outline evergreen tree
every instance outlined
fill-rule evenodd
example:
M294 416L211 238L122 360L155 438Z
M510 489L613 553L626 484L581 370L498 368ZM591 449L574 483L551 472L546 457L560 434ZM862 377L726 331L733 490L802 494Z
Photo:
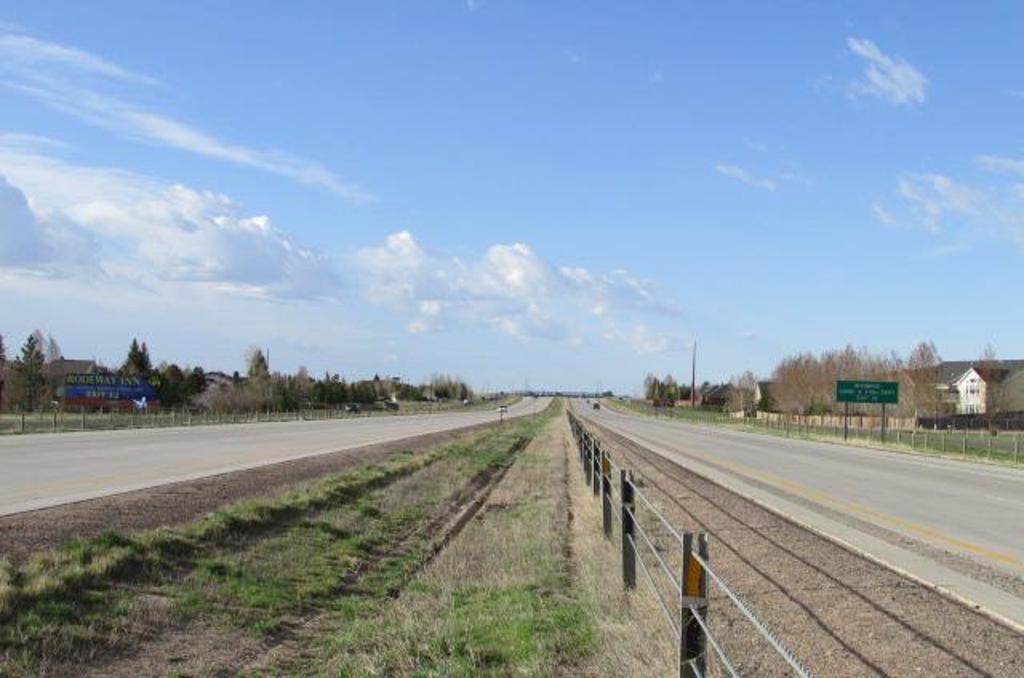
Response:
M122 373L129 376L147 377L152 371L152 365L148 351L148 348L145 342L139 343L137 339L133 338L125 361L121 369Z
M262 350L256 347L251 347L246 355L247 371L247 376L251 379L261 379L269 376L269 367L265 356Z
M37 335L33 334L28 337L22 348L21 355L15 363L16 386L20 395L23 406L30 411L34 410L39 404L42 394L44 382L43 376L44 358Z
M4 395L5 379L6 355L3 335L0 335L0 406L2 406L4 400L3 393Z

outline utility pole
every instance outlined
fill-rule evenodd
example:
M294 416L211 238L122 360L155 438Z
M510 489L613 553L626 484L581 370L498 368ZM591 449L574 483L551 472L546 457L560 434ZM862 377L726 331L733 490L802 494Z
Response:
M695 409L695 384L696 354L697 342L694 338L692 350L692 360L691 383L691 410Z

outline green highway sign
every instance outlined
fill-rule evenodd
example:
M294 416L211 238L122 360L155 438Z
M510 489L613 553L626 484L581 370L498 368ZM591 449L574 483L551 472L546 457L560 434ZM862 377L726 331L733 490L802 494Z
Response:
M888 381L861 381L839 380L836 384L836 401L848 403L898 404L899 394L899 383Z

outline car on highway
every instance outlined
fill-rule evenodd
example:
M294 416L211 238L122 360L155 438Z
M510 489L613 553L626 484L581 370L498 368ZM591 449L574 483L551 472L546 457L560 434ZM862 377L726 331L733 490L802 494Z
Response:
M599 410L600 408L600 403L596 402L594 402L592 407L593 407L594 410Z

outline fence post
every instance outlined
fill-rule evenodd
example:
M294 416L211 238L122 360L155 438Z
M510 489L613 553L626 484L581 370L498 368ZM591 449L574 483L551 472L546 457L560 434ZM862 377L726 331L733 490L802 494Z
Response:
M611 463L607 454L602 454L601 467L602 512L604 535L609 540L612 536L612 523L611 474Z
M56 432L57 430L57 410L55 409L53 410L52 423L52 432Z
M599 495L601 484L601 469L603 466L603 461L604 451L600 444L595 443L595 453L592 460L593 467L592 478L592 492L595 497Z
M694 542L692 533L683 533L683 555L680 606L680 622L679 675L683 678L701 678L706 675L706 638L700 625L696 622L694 608L706 625L708 620L707 589L707 573L703 566L693 557ZM701 533L697 535L697 554L708 563L707 534Z
M634 490L630 473L624 469L620 470L622 541L622 570L624 589L629 590L635 589L636 583L636 553L633 546L635 542L635 526L633 517L635 509L634 496Z
M962 445L962 453L965 459L967 455L967 436L968 432L966 428L964 430L964 435Z
M592 460L593 454L593 438L587 433L587 443L585 451L584 468L585 484L590 485L592 484L593 466Z

